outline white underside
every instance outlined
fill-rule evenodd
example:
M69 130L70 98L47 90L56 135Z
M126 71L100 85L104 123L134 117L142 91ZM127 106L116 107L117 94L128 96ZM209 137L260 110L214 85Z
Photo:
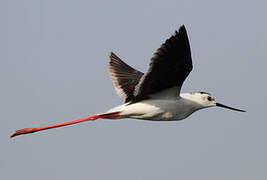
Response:
M120 117L114 117L114 119L128 118L139 119L159 121L164 121L181 120L187 117L197 110L203 108L199 106L199 105L187 98L187 94L182 94L179 96L174 97L158 96L154 96L153 98L145 100L135 103L131 104L127 103L120 106L113 108L106 112L107 113L116 112L120 112Z

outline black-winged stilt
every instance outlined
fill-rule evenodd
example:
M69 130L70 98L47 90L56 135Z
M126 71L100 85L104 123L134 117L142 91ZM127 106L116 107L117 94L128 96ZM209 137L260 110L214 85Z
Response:
M210 94L205 92L180 93L181 88L184 81L191 71L193 69L189 42L185 26L184 25L179 28L179 31L169 38L156 52L152 58L149 67L148 72L145 74L129 66L113 53L110 54L110 59L109 70L116 89L125 99L125 103L102 113L76 120L59 124L42 127L21 129L16 131L11 137L17 136L18 135L31 133L52 128L60 127L78 123L90 120L102 119L116 119L127 118L148 120L157 121L167 121L180 120L184 119L196 111L205 108L217 106L226 108L237 111L244 112L246 111L226 106L215 101L214 97Z

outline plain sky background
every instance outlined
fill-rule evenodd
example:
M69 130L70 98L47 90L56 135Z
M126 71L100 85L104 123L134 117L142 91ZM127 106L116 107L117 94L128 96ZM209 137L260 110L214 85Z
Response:
M0 19L1 23L0 34L0 80L1 84L0 97L1 120L0 133L1 150L0 157L0 178L4 180L55 179L69 180L78 179L103 180L107 179L126 180L193 180L197 179L214 180L236 180L267 179L267 122L266 113L267 87L266 83L267 49L267 2L262 0L246 1L220 0L216 1L208 0L199 1L195 0L133 1L118 0L114 1L26 0L9 0L0 2ZM220 108L210 108L195 113L184 121L170 122L155 122L125 119L126 120L100 120L18 137L12 139L8 138L14 131L21 128L47 125L72 120L103 111L122 103L122 99L117 96L108 73L109 52L113 51L127 63L144 72L147 70L150 58L157 48L179 28L182 23L186 25L191 45L194 69L184 84L182 92L203 91L211 92L219 103L247 110L247 113L240 113Z

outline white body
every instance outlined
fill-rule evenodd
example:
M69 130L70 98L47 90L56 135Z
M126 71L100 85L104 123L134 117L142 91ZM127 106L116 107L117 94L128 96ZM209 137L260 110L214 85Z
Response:
M117 117L113 117L112 119L130 118L137 119L141 119L157 121L165 121L180 120L184 119L190 115L194 112L206 107L194 100L194 95L190 93L184 93L179 96L175 98L168 98L160 96L154 96L153 98L145 100L135 103L131 104L127 103L117 107L113 108L105 113L119 112L121 116Z

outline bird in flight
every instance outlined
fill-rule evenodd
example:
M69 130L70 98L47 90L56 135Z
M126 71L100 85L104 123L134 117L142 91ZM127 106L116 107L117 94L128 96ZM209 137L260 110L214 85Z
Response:
M125 99L125 103L109 110L108 111L76 120L58 124L41 127L20 129L10 136L13 137L24 134L33 133L38 131L70 125L90 120L103 119L118 119L127 118L157 121L173 121L185 119L194 112L201 109L217 106L241 112L245 112L246 111L234 108L218 103L210 93L203 92L181 93L180 92L183 83L193 68L189 40L185 26L183 24L175 34L165 41L157 51L156 51L151 59L148 70L145 74L131 67L125 63L117 56L112 51L110 54L109 70L116 89Z

